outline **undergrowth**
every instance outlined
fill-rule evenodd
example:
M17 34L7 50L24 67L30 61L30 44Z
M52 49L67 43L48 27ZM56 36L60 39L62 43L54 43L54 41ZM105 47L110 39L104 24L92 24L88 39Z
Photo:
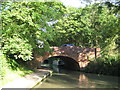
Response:
M15 60L9 57L6 57L2 52L1 50L0 52L0 87L1 87L8 83L9 82L10 82L16 79L24 76L33 72L33 70L29 69L26 65L26 64L22 62L18 62L22 60Z

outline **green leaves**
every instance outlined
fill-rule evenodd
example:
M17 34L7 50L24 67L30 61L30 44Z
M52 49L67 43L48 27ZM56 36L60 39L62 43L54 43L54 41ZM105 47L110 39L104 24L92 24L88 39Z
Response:
M16 36L12 37L14 38L9 38L8 40L4 41L4 45L5 44L3 48L1 48L5 51L3 52L7 54L8 55L13 54L17 55L15 57L16 59L21 58L24 60L31 60L32 58L32 47L27 41L23 40L20 38Z
M56 32L58 33L58 37L57 37L56 41L61 40L62 42L60 43L72 43L76 45L79 45L79 42L82 46L89 47L99 47L104 48L112 43L112 41L110 44L111 39L116 36L117 33L120 25L118 25L119 23L119 17L117 17L116 18L115 13L111 13L111 10L106 6L102 3L95 3L97 4L90 5L84 8L80 8L75 10L71 8L69 9L68 10L68 14L67 12L66 16L61 19L54 25L55 27ZM70 10L72 11L69 11ZM119 27L116 27L117 26ZM67 40L64 40L65 39Z
M60 45L66 43L71 43L79 46L88 47L99 47L104 48L110 44L111 39L113 39L116 35L116 38L119 31L119 17L115 16L120 12L113 13L115 6L113 9L109 9L107 6L100 4L89 5L89 6L82 8L77 9L73 8L68 9L64 7L61 3L55 2L15 2L13 3L5 3L3 4L2 15L2 27L3 25L2 32L3 30L2 35L3 40L2 43L2 47L5 53L9 52L9 54L14 54L18 53L16 57L21 58L25 60L32 59L32 54L34 49L35 51L42 52L48 50L49 52L49 46L56 45ZM56 22L54 21L58 22L53 25L48 24L48 22ZM38 41L43 42L43 44L39 43L38 42ZM42 47L38 48L40 47L38 46L44 46ZM4 8L7 7L7 9Z
M5 54L9 55L13 54L16 59L22 58L25 62L27 60L31 60L33 55L33 49L37 52L42 52L48 50L49 46L47 40L51 40L54 38L54 34L55 34L51 28L47 23L48 22L55 20L59 18L63 15L64 8L65 8L61 3L55 2L48 2L50 3L44 2L16 2L8 3L6 2L1 5L3 5L2 14L2 27L3 25L2 32L2 50L3 50ZM38 43L38 41L42 42L45 44ZM39 47L39 46L43 46L44 47Z

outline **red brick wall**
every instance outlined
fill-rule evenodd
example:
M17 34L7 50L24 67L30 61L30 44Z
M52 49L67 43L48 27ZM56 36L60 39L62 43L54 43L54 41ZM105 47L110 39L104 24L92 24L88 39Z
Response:
M44 56L35 55L37 56L35 56L35 60L41 62L50 57L57 56L67 56L75 60L79 63L81 69L82 68L83 68L88 64L91 59L95 59L95 48L83 48L75 46L72 46L68 47L51 47L52 50L53 48L53 52L46 52ZM96 56L99 57L100 55L100 48L96 48Z

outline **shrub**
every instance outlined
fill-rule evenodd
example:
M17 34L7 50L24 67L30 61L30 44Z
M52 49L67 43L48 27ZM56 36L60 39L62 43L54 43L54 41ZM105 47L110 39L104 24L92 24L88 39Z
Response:
M89 63L85 70L85 72L87 72L99 74L111 75L120 76L120 74L119 70L120 68L119 69L120 64L120 63L119 59L115 57L109 56L108 58L102 57L99 58Z

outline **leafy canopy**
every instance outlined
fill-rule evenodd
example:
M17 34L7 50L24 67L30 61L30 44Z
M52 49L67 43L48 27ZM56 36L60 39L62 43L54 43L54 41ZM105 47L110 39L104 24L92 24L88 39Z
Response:
M53 21L54 21L58 19L64 15L65 9L65 8L61 3L57 2L12 2L6 3L8 2L3 2L2 5L2 37L1 35L2 41L2 50L8 55L14 55L15 58L21 58L24 60L31 60L33 57L33 53L34 51L39 53L41 52L48 51L49 49L49 43L46 41L48 40L52 40L53 38L54 33L49 24L47 23Z

